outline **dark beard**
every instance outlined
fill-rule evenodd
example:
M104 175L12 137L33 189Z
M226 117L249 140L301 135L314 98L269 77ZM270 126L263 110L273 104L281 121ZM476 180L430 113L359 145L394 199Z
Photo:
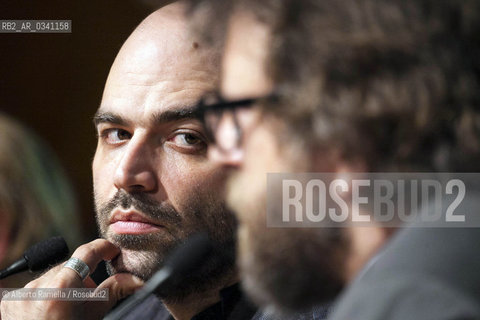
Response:
M236 273L235 264L235 241L233 240L229 243L220 244L214 243L213 252L205 260L202 264L199 269L182 279L177 279L164 290L155 292L164 302L171 304L181 303L185 298L193 294L204 293L216 288L221 283L223 283L234 277Z
M343 287L342 270L347 249L344 229L338 228L305 229L285 228L269 228L258 226L241 226L239 237L240 253L240 270L244 288L254 302L263 307L272 308L280 315L288 316L292 313L304 311L310 308L333 300Z
M235 237L236 223L234 217L226 208L223 203L206 203L197 198L194 204L185 210L183 218L171 205L158 202L141 193L130 193L120 190L115 195L105 206L96 205L97 221L102 236L121 248L122 252L118 257L107 263L108 273L129 272L147 281L163 264L166 256L176 247L185 241L189 235L202 231L207 233L214 246L214 252L197 271L192 273L186 278L169 286L167 291L158 293L162 299L170 301L180 301L189 295L215 288L223 278L233 274L235 262ZM111 211L119 207L126 209L133 208L149 217L161 222L166 225L165 232L139 235L112 234L108 232L109 218Z

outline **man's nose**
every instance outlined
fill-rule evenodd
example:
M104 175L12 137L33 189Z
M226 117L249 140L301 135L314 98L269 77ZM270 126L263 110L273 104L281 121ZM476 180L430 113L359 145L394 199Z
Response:
M145 137L135 137L134 135L122 151L118 151L123 153L115 171L114 182L117 189L122 189L128 192L149 192L154 191L157 187L156 171L154 167L152 155L154 151L149 147Z

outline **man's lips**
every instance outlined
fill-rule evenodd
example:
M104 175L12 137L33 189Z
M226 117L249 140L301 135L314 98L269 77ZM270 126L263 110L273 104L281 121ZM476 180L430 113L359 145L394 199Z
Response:
M113 232L120 234L139 234L156 232L160 230L163 226L142 214L136 211L130 210L125 211L117 209L112 214L110 218L110 226Z

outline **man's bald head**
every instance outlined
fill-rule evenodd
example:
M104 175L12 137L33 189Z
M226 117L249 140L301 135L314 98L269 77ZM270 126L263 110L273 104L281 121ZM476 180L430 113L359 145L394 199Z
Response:
M223 196L225 172L207 159L206 150L209 142L202 122L194 111L203 96L217 88L219 75L220 51L210 46L205 46L190 33L187 20L184 13L185 7L182 3L174 3L154 12L139 25L122 47L110 71L100 107L95 118L99 139L93 166L93 171L97 220L102 236L121 247L121 255L111 263L113 272L131 272L146 280L163 264L164 258L174 246L185 241L188 236L199 231L206 231L215 243L219 257L226 252L226 258L207 261L198 275L191 275L187 286L167 295L172 299L196 291L201 291L215 286L234 273L234 218L225 208ZM131 223L144 219L148 223Z
M184 73L191 75L188 70L196 71L193 77L203 82L199 90L211 91L216 88L218 81L220 61L220 49L210 46L203 45L200 40L190 33L187 19L185 14L186 6L183 2L176 2L154 12L139 25L123 45L110 71L103 98L110 93L110 87L119 85L116 80L135 75L143 74L140 82L145 85L149 85L149 77L154 77L161 74L165 76L162 80L167 81L174 77L182 77ZM136 83L139 79L131 79ZM170 88L175 90L180 88Z

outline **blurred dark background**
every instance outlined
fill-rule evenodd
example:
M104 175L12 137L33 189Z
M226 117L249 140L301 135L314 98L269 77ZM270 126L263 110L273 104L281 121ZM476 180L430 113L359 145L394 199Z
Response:
M14 117L32 129L45 140L56 153L71 180L76 191L81 214L81 228L86 240L96 237L97 231L94 218L93 207L91 164L96 144L95 132L91 119L100 103L104 85L110 67L118 50L137 24L157 7L138 1L99 0L92 2L67 0L13 1L0 2L0 19L8 20L31 19L59 19L72 20L72 34L38 34L0 33L0 110Z

